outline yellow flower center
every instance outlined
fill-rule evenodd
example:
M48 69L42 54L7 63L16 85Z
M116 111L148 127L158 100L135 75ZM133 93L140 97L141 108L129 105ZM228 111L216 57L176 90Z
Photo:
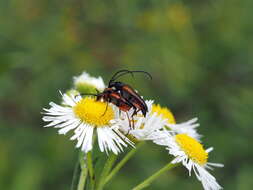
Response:
M108 103L106 102L97 101L93 98L89 97L85 97L76 104L73 108L74 112L78 118L79 118L83 121L91 125L95 125L97 127L102 127L109 124L109 121L113 119L114 117L114 112L111 106L106 104Z
M168 109L164 107L163 109L159 104L157 105L154 104L152 107L152 112L155 113L155 112L159 115L160 115L165 119L167 119L169 124L175 124L176 122L174 117L171 111Z
M185 134L179 134L175 136L176 141L182 150L186 153L189 158L201 165L207 164L206 163L208 158L208 154L204 149L203 147L198 141L191 137Z

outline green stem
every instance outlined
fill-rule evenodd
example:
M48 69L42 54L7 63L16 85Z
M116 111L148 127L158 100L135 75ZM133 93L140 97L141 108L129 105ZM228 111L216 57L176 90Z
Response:
M91 186L91 190L93 190L95 186L95 178L93 166L92 159L92 154L90 150L87 154L87 165L89 173Z
M111 180L124 165L137 151L138 149L144 145L145 141L141 141L143 142L139 142L135 148L134 148L125 155L125 156L115 167L106 178L104 182L105 184Z
M105 164L100 177L98 183L96 190L102 190L105 184L105 181L106 177L110 171L113 165L117 158L117 156L118 155L111 153L108 158Z
M141 190L148 186L156 179L162 174L165 172L170 170L175 167L179 165L179 163L175 164L169 163L166 165L158 171L149 177L141 183L132 189L135 190Z
M85 156L83 152L80 152L79 159L81 169L80 178L79 176L79 181L78 185L77 190L84 190L84 188L88 172L87 167L85 161Z
M79 170L79 157L75 165L73 176L71 186L71 190L75 190L76 188L78 176Z

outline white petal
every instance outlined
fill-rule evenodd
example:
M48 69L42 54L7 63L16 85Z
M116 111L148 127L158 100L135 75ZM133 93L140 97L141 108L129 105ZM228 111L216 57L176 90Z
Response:
M87 131L86 134L86 135L84 139L83 144L81 149L85 152L86 152L86 153L92 149L92 143L93 133L94 127L89 126Z
M58 132L60 134L64 134L64 135L71 130L77 127L79 127L77 126L81 123L79 121L75 121L74 123L68 125L61 128Z
M202 167L197 165L196 164L196 169L197 169L199 173L199 177L198 178L201 182L205 190L219 190L223 188L219 185L214 177Z

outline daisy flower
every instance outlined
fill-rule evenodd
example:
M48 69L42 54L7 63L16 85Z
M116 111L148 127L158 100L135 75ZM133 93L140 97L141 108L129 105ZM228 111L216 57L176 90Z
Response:
M212 166L217 167L223 167L223 164L213 163L208 162L208 155L213 149L214 148L210 148L206 150L204 150L203 146L195 139L186 134L179 134L175 135L168 135L166 139L164 136L161 136L155 140L156 143L165 146L171 155L175 156L175 158L172 162L173 164L178 163L182 163L188 170L190 176L193 170L197 178L202 184L205 190L219 190L223 188L218 184L216 180L207 170L208 169L213 169Z
M133 145L131 141L128 139L120 132L118 124L115 120L118 120L117 108L110 104L105 103L107 102L96 101L95 98L87 97L81 98L81 96L77 96L64 94L63 97L63 105L58 105L52 102L48 105L52 106L48 109L44 109L44 115L43 120L50 123L44 127L52 127L59 128L59 134L65 134L70 131L74 129L74 135L69 139L73 140L77 140L76 148L79 148L86 153L92 149L92 140L96 132L99 147L102 152L112 151L115 155L124 150L122 148L127 146L127 144Z
M73 77L74 83L75 88L80 92L90 93L94 93L97 91L95 91L96 89L101 92L102 91L104 90L105 86L103 79L100 77L96 78L91 76L86 72L84 72L80 75L75 77Z
M189 121L184 122L180 123L176 123L175 117L169 109L165 107L161 107L160 105L156 105L154 104L152 108L152 111L155 112L162 117L167 120L166 125L165 123L165 128L169 130L174 134L179 134L183 133L188 135L200 141L201 135L197 133L197 132L196 128L199 127L199 123L197 123L197 118L190 119Z

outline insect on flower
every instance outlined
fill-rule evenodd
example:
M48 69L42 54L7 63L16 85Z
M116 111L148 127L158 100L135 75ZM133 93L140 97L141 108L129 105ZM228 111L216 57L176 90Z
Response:
M104 101L109 102L115 105L119 108L120 111L125 111L129 120L130 121L129 117L127 113L132 107L134 111L131 117L133 118L134 114L135 116L140 110L144 116L145 117L148 110L147 106L145 102L139 94L129 85L122 82L116 80L120 77L127 74L131 74L133 77L133 73L143 73L147 75L152 79L152 77L148 72L142 71L138 71L120 70L114 74L110 80L107 88L105 88L103 92L95 94L81 94L84 95L93 95L97 97L97 101L101 100Z

